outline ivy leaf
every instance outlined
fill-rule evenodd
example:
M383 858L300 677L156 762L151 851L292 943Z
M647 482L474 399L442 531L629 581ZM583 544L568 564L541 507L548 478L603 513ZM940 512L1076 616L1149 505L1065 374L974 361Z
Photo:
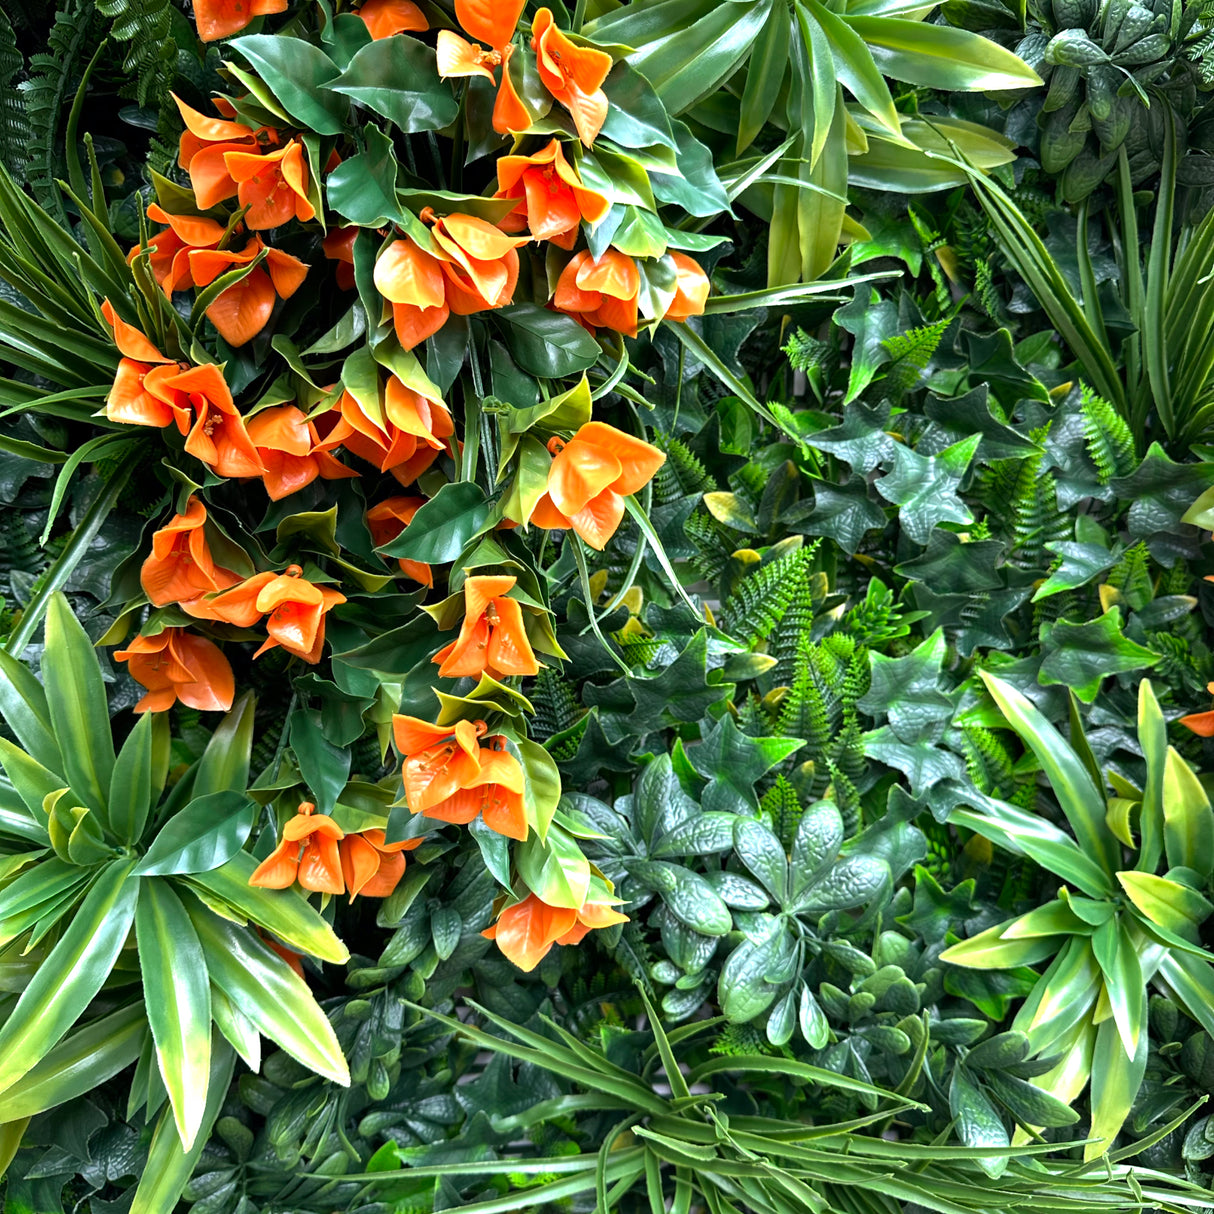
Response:
M915 865L915 887L911 912L896 918L896 922L908 928L930 945L943 942L950 925L961 922L970 917L976 882L972 877L946 892L928 869Z
M895 456L897 444L884 430L890 419L890 405L886 402L871 408L859 402L848 405L844 410L842 424L807 436L805 441L814 448L826 451L847 462L856 474L866 474Z
M933 453L927 444L939 442L939 449L976 433L981 436L977 457L985 462L1031 455L1040 449L1036 444L999 420L992 414L989 403L989 389L986 384L981 384L964 394L954 397L940 397L929 393L924 409L925 415L937 425L918 444L928 454Z
M800 502L786 511L782 521L790 529L802 534L825 536L835 541L850 555L854 555L867 531L884 527L887 521L882 509L869 498L867 483L860 477L855 477L843 484L814 481L812 502Z
M892 357L884 341L899 332L898 307L892 300L882 300L875 289L871 289L866 296L862 289L857 289L854 301L835 312L835 320L843 328L854 335L855 340L851 351L849 380L844 403L849 405L872 382L878 369Z
M1063 621L1054 624L1043 640L1044 657L1038 679L1043 685L1060 684L1071 688L1080 699L1088 703L1094 701L1103 680L1110 675L1144 669L1161 661L1161 656L1122 635L1120 609L1115 606L1096 619L1078 625Z
M1197 498L1214 481L1214 464L1206 463L1179 464L1169 458L1158 443L1152 443L1144 459L1137 469L1127 477L1113 479L1110 483L1119 499L1131 502L1127 522L1129 533L1136 538L1147 538L1159 532L1178 532L1183 525L1181 520Z
M873 717L887 716L890 728L901 743L915 744L939 741L954 710L953 700L939 689L942 666L948 647L942 630L938 628L931 636L904 658L889 658L875 652L870 653L871 686L856 706Z
M1035 602L1058 593L1085 585L1102 572L1113 566L1119 554L1118 550L1110 550L1098 544L1060 541L1045 544L1046 548L1055 553L1061 558L1059 565L1033 595L1031 601Z
M1034 376L1022 367L1015 356L1010 331L1002 328L990 334L980 334L968 329L962 331L961 338L966 351L970 379L977 383L990 384L995 396L1010 407L1025 398L1048 403L1050 398L1048 389Z
M945 779L963 780L965 776L963 763L957 755L934 746L923 744L907 744L901 741L888 725L863 734L864 754L904 773L910 781L912 796L918 798L928 789Z
M938 455L925 457L902 445L895 446L895 469L876 482L876 488L885 498L900 507L899 519L907 535L917 543L927 546L933 528L940 522L970 523L972 519L969 507L955 494L981 440L981 434L974 434L968 439L947 448Z
M736 813L757 812L759 803L753 786L764 774L804 745L800 739L777 737L751 737L737 730L731 715L725 714L700 744L689 748L687 754L692 766L710 780L700 799L704 810Z
M895 572L908 579L938 586L947 586L952 592L968 596L974 592L998 588L1001 584L1000 565L1005 546L1002 542L994 540L967 542L955 533L937 527L931 534L927 550L918 557L896 567Z

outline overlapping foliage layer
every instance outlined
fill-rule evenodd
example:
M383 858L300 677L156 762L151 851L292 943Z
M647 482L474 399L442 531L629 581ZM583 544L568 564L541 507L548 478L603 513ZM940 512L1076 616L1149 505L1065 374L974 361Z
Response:
M64 0L56 10L17 0L0 14L0 1025L0 1152L7 1212L337 1210L840 1211L1203 1208L1214 1127L1199 1106L1214 1087L1210 784L1213 483L1210 96L1208 4L642 0L540 5L469 0Z

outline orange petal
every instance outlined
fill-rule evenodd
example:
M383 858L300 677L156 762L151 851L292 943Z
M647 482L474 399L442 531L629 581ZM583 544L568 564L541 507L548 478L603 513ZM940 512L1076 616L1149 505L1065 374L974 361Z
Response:
M625 507L623 497L610 489L606 489L590 501L579 511L570 516L570 522L574 531L590 546L601 551L617 529L622 519Z
M393 303L392 307L394 328L397 338L404 350L411 350L437 332L445 324L449 314L448 306L422 308L407 304Z
M244 279L223 291L206 311L206 315L226 342L234 348L242 346L258 335L270 320L277 298L273 283L268 275L259 267L249 273Z
M168 363L172 361L161 354L145 335L119 317L107 299L102 302L102 314L114 332L115 343L124 357L145 363Z
M436 52L438 73L441 78L479 76L486 78L492 82L494 78L493 71L484 61L483 49L469 42L451 30L441 29L437 35Z
M254 132L240 123L209 117L196 110L171 93L173 99L187 129L199 139L208 142L229 142L253 138Z
M265 266L278 296L285 300L291 297L303 283L310 267L297 258L278 249L268 247Z
M294 884L299 868L299 844L283 840L274 850L255 870L249 878L249 885L275 889L284 889Z
M311 450L312 442L306 415L294 405L283 405L261 410L247 421L246 428L252 442L259 448L269 448L295 456L307 456Z
M677 270L677 287L675 296L665 315L665 319L681 321L692 315L702 315L710 290L710 283L708 277L698 263L683 253L672 251L671 256Z
M464 583L465 617L474 620L483 616L489 603L504 596L517 583L517 578L509 575L474 575L466 578Z
M579 265L576 275L576 284L581 290L596 292L615 298L624 300L633 299L637 296L640 284L639 273L635 261L630 257L613 248L608 248L597 261L587 260Z
M580 430L556 455L549 469L547 491L555 506L564 514L571 517L606 488L613 485L622 473L622 465L611 449L582 438Z
M417 5L410 0L368 0L355 12L365 23L374 41L405 31L423 32L429 29L428 22Z
M372 845L359 834L353 834L342 840L339 848L342 873L351 901L358 895L377 873L380 866L380 854Z
M249 145L231 143L212 145L202 148L190 158L188 170L197 205L201 208L209 209L237 195L239 186L227 168L226 156L234 150L242 150Z
M623 495L634 494L647 484L665 461L665 455L657 448L635 436L619 430L605 423L592 421L583 425L574 436L574 442L584 441L602 450L608 451L620 462L621 472L610 488Z
M300 860L298 879L300 886L312 892L339 894L344 891L344 887L337 841L328 835L316 834L309 837Z
M148 391L145 386L145 377L151 368L146 364L125 358L119 362L114 381L106 401L106 415L109 420L121 423L162 427L170 424L175 418L174 410L166 403Z
M576 912L566 908L553 908L544 903L534 894L530 894L524 901L503 910L494 928L496 942L505 956L521 969L531 972L547 953L554 942L572 928L576 922Z
M392 719L395 746L401 755L406 756L428 748L438 742L451 736L453 732L451 727L438 725L413 717L402 714L395 714Z
M147 207L147 216L155 222L168 225L172 232L183 245L195 248L214 247L223 237L226 230L225 225L215 220L201 216L173 214L165 211L155 202Z
M1188 715L1179 718L1179 723L1183 725L1199 736L1204 737L1214 737L1214 710Z
M515 87L509 66L513 45L508 45L503 50L503 61L501 82L499 86L492 115L492 124L495 131L502 135L525 130L532 125L533 118Z
M455 12L460 25L471 37L499 50L509 43L514 33L525 5L525 0L455 0Z
M570 519L556 508L549 494L545 493L536 504L529 519L525 521L547 530L568 529L572 526Z
M559 99L568 110L572 118L580 139L586 147L592 146L606 118L608 110L608 100L601 88L591 92L584 92L571 81Z
M454 213L444 218L434 230L435 237L447 251L453 252L447 240L454 241L458 248L466 253L471 262L496 262L507 256L510 251L528 242L527 236L511 237L487 221L462 213Z
M499 622L492 627L486 651L486 665L500 675L535 675L539 671L539 666L524 628L521 607L515 600L504 598L494 600Z
M618 910L616 906L609 902L588 901L577 911L577 917L580 923L590 929L598 929L607 927L617 923L628 922L628 917Z
M411 239L406 237L393 242L377 258L373 277L376 288L383 297L393 304L406 304L425 309L443 307L445 296L445 285L440 261L423 250Z
M176 693L182 704L199 711L227 711L231 709L235 692L234 676L230 664L219 648L207 639L182 631L175 643L188 661L193 678L176 686Z

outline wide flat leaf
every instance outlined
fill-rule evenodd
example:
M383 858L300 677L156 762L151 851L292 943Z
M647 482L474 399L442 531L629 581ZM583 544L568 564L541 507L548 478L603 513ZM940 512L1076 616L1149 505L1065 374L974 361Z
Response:
M92 643L74 616L65 596L56 592L48 606L46 620L46 643L41 666L52 725L62 753L64 774L82 804L95 812L105 824L114 757L107 699L99 665Z
M1154 874L1134 871L1117 872L1117 878L1130 901L1150 922L1196 943L1197 929L1211 913L1211 905L1201 894L1185 885Z
M903 658L888 658L874 651L870 653L871 677L870 688L856 704L862 711L877 717L885 715L893 732L903 743L914 744L940 741L954 711L954 699L940 690L943 662L948 655L948 646L942 630L939 629Z
M344 95L391 121L401 132L414 133L438 130L450 125L458 116L459 106L449 85L439 79L435 51L415 38L402 34L374 41L356 53L345 70L327 86L331 92Z
M50 714L45 691L29 668L0 647L0 713L25 750L41 764L51 770L61 772L62 758Z
M244 846L259 811L256 804L241 792L225 791L194 798L168 820L156 836L136 869L137 874L143 876L207 872L226 863Z
M1161 660L1160 655L1123 635L1120 609L1114 606L1100 616L1083 623L1071 623L1063 619L1052 626L1043 641L1044 658L1038 678L1043 685L1059 684L1070 687L1079 698L1089 703L1094 702L1104 680L1111 675L1149 668Z
M1093 952L1104 975L1105 992L1126 1054L1132 1057L1136 1053L1140 1033L1146 1035L1146 1002L1145 985L1138 955L1128 929L1119 916L1098 927L1091 939Z
M530 890L548 905L578 909L584 904L588 892L591 873L589 864L576 841L559 827L553 827L543 842L535 834L514 851L520 877Z
M444 484L429 502L420 508L400 536L379 550L386 555L436 564L457 560L467 543L484 529L490 515L490 508L480 487L470 480Z
M520 303L496 310L494 314L501 323L501 330L511 354L520 367L529 374L546 378L560 378L581 373L595 364L602 351L597 341L580 325L569 317L529 303Z
M323 135L339 135L342 131L350 104L326 88L339 77L338 67L322 50L300 39L279 35L246 35L227 44L244 56L288 114L305 127Z
M1098 1026L1092 1062L1090 1137L1095 1140L1085 1147L1084 1160L1097 1158L1107 1150L1124 1124L1140 1087L1148 1056L1148 1033L1142 1032L1133 1055L1125 1049L1116 1024L1110 1018Z
M813 498L808 510L803 502L786 513L783 521L790 531L811 535L823 535L835 541L850 555L854 554L869 531L885 527L887 521L884 512L870 497L866 480L861 475L853 475L845 483L813 480Z
M1168 746L1164 768L1163 789L1164 839L1169 866L1190 868L1207 881L1214 870L1214 817L1207 794L1197 775L1173 747Z
M1145 679L1139 685L1137 728L1139 743L1146 762L1146 775L1139 818L1141 838L1139 859L1136 868L1143 872L1154 873L1162 856L1164 847L1164 776L1168 744L1166 723L1149 681Z
M346 159L329 173L326 182L326 195L329 205L349 222L360 226L377 228L400 220L401 212L396 192L398 166L391 141L374 125L364 127L365 149Z
M754 786L763 775L805 745L800 739L777 737L751 737L738 730L731 715L726 712L700 744L690 747L687 753L693 767L710 781L701 795L701 805L706 812L756 813L760 805Z
M131 877L134 860L118 860L104 867L53 949L43 960L0 1030L0 1094L33 1068L67 1032L102 987L124 945L134 917L139 883Z
M974 1148L1004 1148L1010 1145L1010 1140L1002 1119L989 1098L963 1065L958 1065L954 1067L949 1094L950 1111L956 1120L958 1136L965 1145ZM977 1156L975 1161L989 1176L998 1177L1005 1171L1009 1161L1006 1156Z
M333 1029L306 984L283 959L249 929L239 928L193 900L187 909L201 943L212 981L257 1028L303 1065L338 1084L349 1085L348 1068Z
M1014 920L986 930L949 947L941 955L941 960L957 965L981 969L999 969L1036 964L1054 955L1064 943L1062 936L1038 936L1022 939L1007 936L1008 929L1016 924Z
M915 542L926 546L933 528L943 521L966 523L973 521L970 509L956 493L982 438L976 434L933 456L922 456L901 444L895 445L895 469L876 481L877 491L888 500L899 506L899 520L904 531Z
M1035 602L1050 596L1086 585L1117 562L1118 552L1092 543L1079 543L1060 541L1045 544L1046 548L1057 554L1059 560L1047 579L1034 593L1031 601Z
M301 777L312 795L317 810L325 815L331 813L339 795L348 782L352 760L350 748L334 745L325 735L321 712L315 709L297 708L289 718L290 744L298 764Z
M224 791L244 792L247 784L254 723L254 696L249 692L240 696L212 734L195 771L192 795L197 798Z
M1081 937L1072 937L1063 946L1054 960L1034 986L1013 1020L1011 1028L1028 1035L1033 1053L1048 1052L1055 1042L1089 1016L1096 1003L1101 985L1101 972L1088 940ZM1117 1033L1110 1020L1108 1025Z
M142 881L135 923L140 966L144 987L148 1022L152 1031L158 1063L184 1149L190 1149L205 1117L212 1037L210 991L206 960L190 919L170 884L157 878Z

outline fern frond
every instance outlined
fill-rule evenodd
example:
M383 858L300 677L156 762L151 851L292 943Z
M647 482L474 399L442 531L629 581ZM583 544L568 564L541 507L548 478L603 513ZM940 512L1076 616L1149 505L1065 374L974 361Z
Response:
M1109 402L1097 395L1085 385L1081 385L1081 412L1088 451L1097 468L1102 486L1114 478L1128 475L1138 463L1133 437L1128 425Z
M760 801L760 812L770 823L773 831L777 836L786 850L790 849L803 809L793 787L783 775L779 775Z
M535 709L534 726L535 736L541 740L570 728L584 715L585 710L580 704L570 683L550 666L545 666L540 669L530 690L530 697Z
M24 68L24 59L18 47L14 29L4 9L0 7L0 159L14 176L20 177L26 156L29 137L28 120L18 92L18 80Z
M946 316L930 324L918 327L886 339L881 343L891 355L892 363L884 378L883 383L894 398L899 399L918 383L951 321L951 317Z
M724 607L731 636L752 646L768 637L787 611L798 588L799 577L807 568L812 549L798 548L757 569L739 582Z
M1141 610L1154 598L1154 588L1150 565L1151 557L1144 541L1140 541L1127 550L1108 573L1106 581L1109 586L1119 590L1132 610Z
M134 97L140 106L159 106L172 82L173 66L177 48L171 33L172 6L169 0L95 0L97 11L113 20L109 31L112 38L128 46L121 67L132 79L123 94Z
M820 367L827 350L827 344L809 335L801 328L797 328L789 337L782 349L793 369L797 371L808 372Z

